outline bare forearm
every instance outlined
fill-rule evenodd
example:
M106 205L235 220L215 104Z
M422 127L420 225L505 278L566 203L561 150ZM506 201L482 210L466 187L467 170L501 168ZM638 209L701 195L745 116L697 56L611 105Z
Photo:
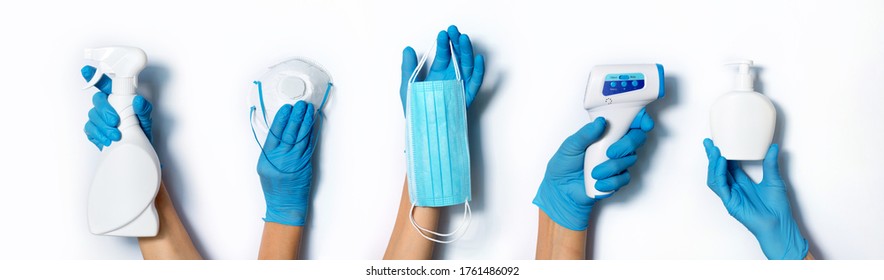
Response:
M536 259L540 260L559 259L585 259L586 235L586 231L576 231L568 229L559 225L550 219L547 214L540 210L539 211L538 234L536 254Z
M138 239L140 248L144 259L148 260L153 259L201 259L201 258L184 226L180 220L164 184L161 183L160 189L155 200L155 204L159 217L160 224L158 234L154 237L142 237Z
M398 212L393 231L383 259L431 259L434 247L434 243L426 239L415 230L410 223L409 213L412 206L408 194L407 179L404 184ZM437 231L438 223L440 212L439 208L421 207L415 207L413 212L415 220L419 225L432 231Z
M303 227L299 226L292 226L271 222L265 222L265 226L259 251L258 259L267 260L293 260L298 258L299 254L300 243Z

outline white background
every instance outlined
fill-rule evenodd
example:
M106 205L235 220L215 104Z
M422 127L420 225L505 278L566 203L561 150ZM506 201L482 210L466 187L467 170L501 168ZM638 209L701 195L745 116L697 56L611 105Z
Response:
M154 139L163 164L164 180L202 256L213 259L255 259L261 233L264 202L255 168L259 152L248 126L247 92L266 67L293 56L306 56L323 64L334 76L336 89L328 105L317 159L314 195L302 256L311 259L381 259L398 205L405 168L402 112L398 96L402 47L412 45L420 52L432 43L437 32L454 23L471 36L478 52L488 57L485 84L470 111L474 219L466 237L457 243L437 247L437 259L532 259L535 253L537 209L531 202L548 161L563 139L590 120L581 105L587 76L592 65L618 63L662 63L666 69L666 97L648 107L658 123L633 170L632 184L594 209L590 238L590 257L600 259L758 259L764 257L750 232L728 215L718 198L705 185L706 161L701 142L708 134L708 110L714 99L730 88L732 71L721 64L736 58L754 59L760 67L757 89L771 98L779 111L776 141L782 145L781 168L790 187L796 218L816 257L831 259L884 259L884 189L882 185L884 78L884 1L734 1L730 3L699 1L585 1L544 1L533 6L504 1L436 1L433 5L399 1L380 4L361 1L258 1L240 5L178 1L123 2L111 1L67 2L20 1L0 8L0 62L0 80L6 89L0 107L3 192L0 196L0 259L136 259L141 257L134 238L93 236L88 232L85 215L88 187L99 153L82 132L95 89L81 90L82 48L110 45L131 45L144 48L161 86L154 89ZM451 207L449 214L460 214L461 208Z

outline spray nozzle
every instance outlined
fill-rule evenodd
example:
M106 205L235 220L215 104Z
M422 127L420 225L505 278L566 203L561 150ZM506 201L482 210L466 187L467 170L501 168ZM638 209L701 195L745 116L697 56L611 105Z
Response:
M94 86L100 79L102 75L106 74L114 80L112 84L112 92L116 94L134 94L137 86L137 77L140 72L146 66L147 60L146 55L143 50L133 47L106 47L102 48L85 49L83 58L96 62L96 71L92 78L87 82L86 88Z
M738 65L738 73L736 79L735 90L742 91L754 91L754 82L750 70L753 65L754 64L752 60L739 60L731 62L724 64L727 65Z

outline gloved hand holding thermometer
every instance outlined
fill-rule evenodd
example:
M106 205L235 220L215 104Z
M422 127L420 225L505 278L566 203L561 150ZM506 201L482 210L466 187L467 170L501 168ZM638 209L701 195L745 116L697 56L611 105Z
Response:
M646 65L611 65L595 67L590 76L584 103L593 120L565 140L549 162L542 182L533 201L541 210L538 223L537 259L585 259L586 231L593 205L629 183L630 175L627 169L637 162L636 152L645 142L648 133L655 125L649 114L645 113L644 106L663 96L663 68L659 65L650 64Z
M584 180L585 176L584 168L587 147L597 144L597 140L601 138L606 128L606 120L602 118L597 118L592 122L587 124L564 141L549 162L542 182L533 201L551 220L565 228L576 231L581 231L587 228L590 215L594 203L602 198L587 197ZM609 147L608 152L612 157L594 168L598 179L597 184L608 190L617 190L630 182L630 175L627 169L633 165L637 159L636 152L645 142L648 132L654 128L654 122L648 114L642 114L631 121L635 126L629 127L629 132Z
M635 120L641 120L646 105L664 96L664 76L662 64L637 64L635 65L601 65L594 67L590 75L583 106L589 111L591 119L601 117L605 118L608 128L599 141L589 146L586 151L584 167L586 190L586 195L591 198L605 198L613 194L614 188L601 184L597 184L597 180L603 178L607 175L595 168L610 158L616 158L607 149L615 142L625 135Z

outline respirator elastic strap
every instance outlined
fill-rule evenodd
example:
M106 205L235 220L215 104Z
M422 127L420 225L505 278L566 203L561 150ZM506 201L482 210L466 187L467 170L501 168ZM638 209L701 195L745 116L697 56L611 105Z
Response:
M265 125L266 125L269 129L270 125L267 121L266 114L266 109L264 104L263 93L262 82L258 81L253 81L257 86L258 87L258 91L259 103L261 106L262 113Z

